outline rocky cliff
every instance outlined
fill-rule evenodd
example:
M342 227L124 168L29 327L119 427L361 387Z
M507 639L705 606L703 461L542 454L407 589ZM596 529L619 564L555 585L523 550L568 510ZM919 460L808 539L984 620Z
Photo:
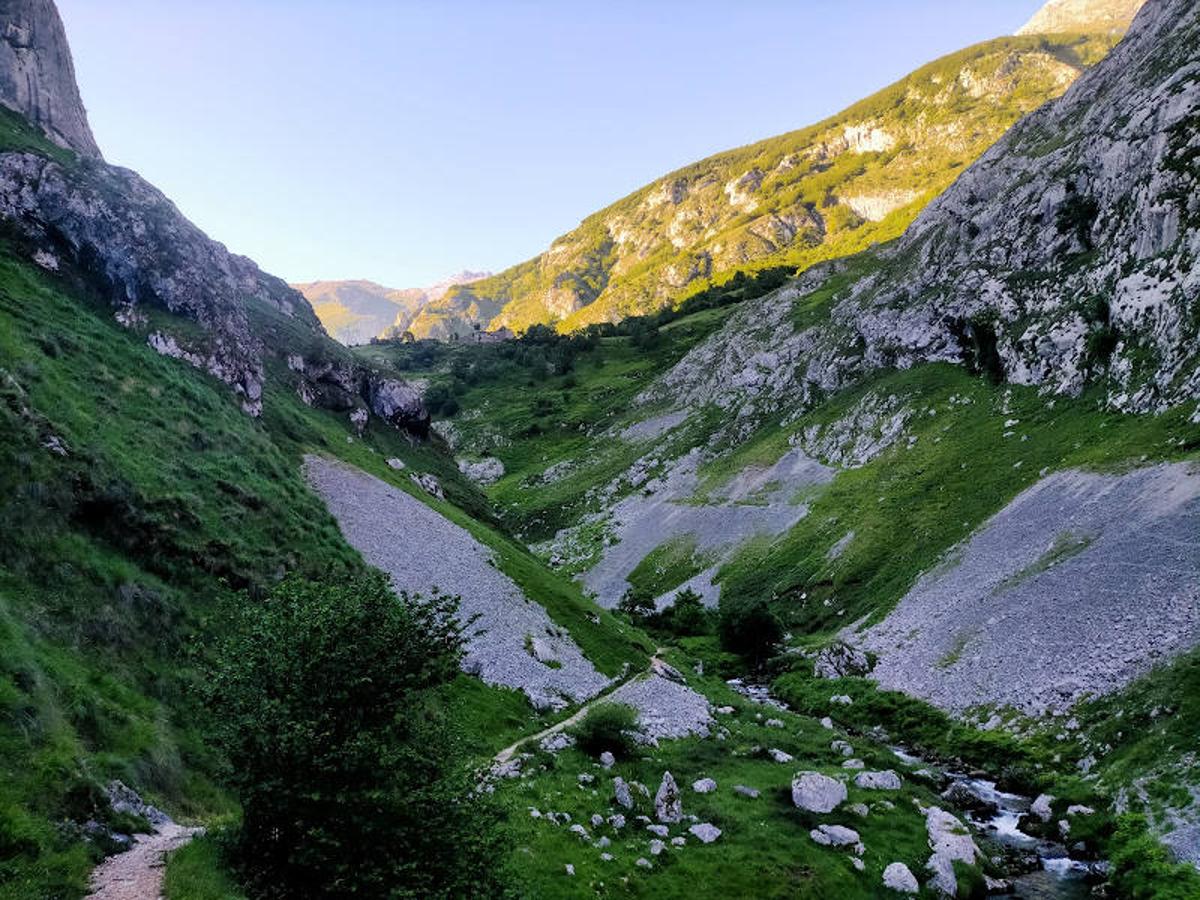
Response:
M1060 99L1024 119L922 213L903 238L885 250L856 258L846 265L816 267L794 284L739 311L723 331L691 353L644 398L669 398L694 406L712 403L740 413L748 425L757 410L804 409L817 399L856 382L869 372L935 361L959 362L1013 382L1073 395L1098 382L1112 408L1149 412L1200 399L1200 354L1195 341L1200 314L1200 67L1200 8L1191 0L1149 0L1122 43Z
M157 352L181 359L232 386L248 414L261 414L266 377L272 360L304 400L348 412L360 426L370 413L423 433L429 420L415 393L402 383L388 380L353 360L327 337L306 299L281 280L262 272L250 259L232 254L186 219L164 195L133 172L106 164L94 146L74 81L67 41L53 4L48 0L0 5L0 29L10 50L14 39L22 45L5 74L26 79L12 97L26 99L22 111L51 138L75 152L64 152L42 141L18 118L0 141L0 220L18 249L42 267L78 283L112 307L117 322L141 333Z
M1050 0L1017 33L1023 35L1099 31L1124 32L1137 13L1144 4L1146 0Z
M945 188L1019 118L1062 92L1114 44L1112 35L1031 36L991 41L943 58L822 123L703 160L660 179L590 217L536 258L446 295L449 318L467 316L467 322L521 330L538 323L558 323L564 330L651 312L670 305L738 271L777 266L795 268L846 255L899 235L924 205Z
M61 20L52 0L1 0L0 12L0 103L21 114L57 144L88 157L100 157L100 151L92 135L76 82L72 59Z

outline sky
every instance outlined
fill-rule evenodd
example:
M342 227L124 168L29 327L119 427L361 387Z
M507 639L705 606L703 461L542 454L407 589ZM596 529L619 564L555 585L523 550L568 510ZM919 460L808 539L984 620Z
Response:
M600 0L171 0L58 0L94 134L108 161L134 169L162 190L208 234L290 282L364 277L393 287L425 286L462 269L497 271L533 256L588 215L662 175L705 156L819 121L945 53L1018 29L1041 4L1040 0Z

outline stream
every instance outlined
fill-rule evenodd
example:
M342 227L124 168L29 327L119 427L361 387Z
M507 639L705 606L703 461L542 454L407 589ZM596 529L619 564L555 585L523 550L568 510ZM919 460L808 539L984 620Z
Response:
M890 746L890 750L900 762L913 769L923 769L942 774L946 789L960 784L978 801L976 810L957 810L981 837L1003 849L1011 874L1005 878L1012 885L1008 896L1034 900L1083 900L1092 896L1091 887L1104 872L1105 864L1074 859L1064 844L1031 835L1021 830L1022 818L1030 814L1032 798L999 790L994 781L951 772L934 765L898 746ZM781 709L788 707L772 695L767 686L734 679L727 683L738 693L756 703Z

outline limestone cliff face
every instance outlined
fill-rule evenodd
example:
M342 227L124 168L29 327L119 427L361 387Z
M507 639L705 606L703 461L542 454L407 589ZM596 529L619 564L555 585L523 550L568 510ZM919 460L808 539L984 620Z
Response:
M0 146L0 223L16 251L25 253L31 261L111 304L116 322L142 336L155 351L181 360L223 381L234 390L247 414L260 415L271 361L305 402L345 412L360 429L372 415L424 435L429 416L411 387L359 364L327 336L306 299L281 280L261 271L253 261L231 253L185 218L168 198L133 172L103 162L87 128L60 21L52 2L0 2L0 32L12 65L0 63L15 109L79 156L54 151L40 141Z
M56 143L87 157L100 157L100 151L91 132L76 82L72 59L62 22L52 0L0 0L0 103L20 113Z
M1124 31L1147 0L1049 0L1017 34L1021 35L1062 33L1067 32Z
M1193 0L1148 0L1122 43L1060 99L1024 119L923 212L901 240L884 250L858 257L845 266L816 267L796 283L737 312L724 330L691 352L649 395L697 405L713 403L743 415L748 428L759 411L803 410L811 401L854 383L872 371L938 361L965 363L1013 382L1075 395L1089 383L1101 383L1113 408L1144 412L1200 400L1200 137L1200 6Z

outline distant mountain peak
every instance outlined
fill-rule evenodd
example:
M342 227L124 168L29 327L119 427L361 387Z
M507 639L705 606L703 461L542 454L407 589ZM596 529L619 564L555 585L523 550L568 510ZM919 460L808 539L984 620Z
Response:
M1147 0L1049 0L1019 31L1017 35L1081 32L1124 32Z
M55 143L89 157L100 158L101 154L92 134L76 81L72 58L62 21L52 0L2 0L0 8L0 103L19 113L39 128Z

